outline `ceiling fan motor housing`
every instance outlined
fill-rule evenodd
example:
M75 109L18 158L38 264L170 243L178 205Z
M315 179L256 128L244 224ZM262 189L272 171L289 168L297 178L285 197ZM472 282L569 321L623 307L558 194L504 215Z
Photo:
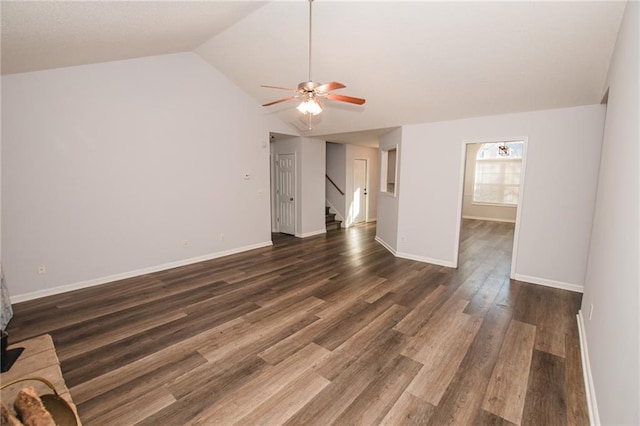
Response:
M308 82L303 82L298 84L298 90L302 92L311 92L315 90L319 85L318 83L311 81L306 81Z

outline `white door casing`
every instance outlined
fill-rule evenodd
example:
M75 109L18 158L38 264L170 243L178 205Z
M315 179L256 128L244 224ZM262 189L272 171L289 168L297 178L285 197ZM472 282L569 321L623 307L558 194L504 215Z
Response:
M521 169L519 181L520 185L517 205L515 226L513 238L510 278L515 280L518 252L518 245L520 230L523 194L524 194L526 181L525 176L527 155L528 137L510 137L490 139L474 140L463 140L461 153L462 157L460 175L460 182L458 204L458 222L453 264L456 269L458 266L460 243L460 235L462 224L462 209L464 194L464 186L466 167L466 162L470 160L467 157L467 145L470 144L518 141L524 142L523 148Z
M295 201L295 154L276 154L276 177L277 223L279 232L288 234L295 235Z
M354 159L353 168L354 177L353 180L352 216L354 224L365 222L367 218L367 159Z

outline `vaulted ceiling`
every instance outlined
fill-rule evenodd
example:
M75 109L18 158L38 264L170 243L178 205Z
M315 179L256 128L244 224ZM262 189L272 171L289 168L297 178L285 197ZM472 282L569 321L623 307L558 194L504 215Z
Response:
M359 106L327 101L325 111L312 124L313 130L307 130L292 101L265 109L265 114L274 114L304 135L336 134L335 139L348 139L351 132L486 115L593 104L601 101L605 76L626 2L555 2L549 1L513 2L342 1L316 0L313 4L313 59L311 72L313 80L321 82L338 81L348 86L337 93L366 98L366 105ZM260 103L287 96L287 92L259 87L262 83L293 88L308 77L308 3L304 1L259 2L241 1L86 1L2 1L2 73L6 74L193 50Z

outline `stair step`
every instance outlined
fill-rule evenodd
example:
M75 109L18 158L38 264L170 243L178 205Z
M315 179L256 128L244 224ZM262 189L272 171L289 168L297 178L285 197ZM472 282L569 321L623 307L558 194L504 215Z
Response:
M341 229L341 222L343 221L335 221L334 219L334 221L326 223L326 230L328 231L333 230L337 230Z
M326 229L327 231L332 230L340 230L342 221L338 220L335 220L336 214L337 213L331 213L330 211L330 207L326 206L325 207L325 219Z

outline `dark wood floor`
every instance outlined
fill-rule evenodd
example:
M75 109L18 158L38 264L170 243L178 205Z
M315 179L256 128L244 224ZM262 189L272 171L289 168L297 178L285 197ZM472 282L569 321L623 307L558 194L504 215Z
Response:
M453 269L395 258L374 241L375 225L367 225L304 239L275 235L274 246L232 256L15 305L9 330L12 342L45 333L53 335L63 373L85 425L286 424L365 424L511 424L534 425L588 424L575 317L582 295L508 280L513 225L464 220L459 269Z

